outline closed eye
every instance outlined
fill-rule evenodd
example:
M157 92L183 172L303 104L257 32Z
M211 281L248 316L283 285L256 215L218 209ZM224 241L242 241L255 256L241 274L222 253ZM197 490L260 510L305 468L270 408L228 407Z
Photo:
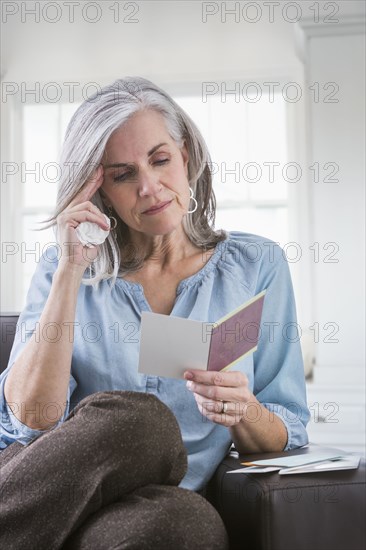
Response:
M125 181L129 176L133 176L136 172L134 171L130 171L115 177L113 179L114 182L118 182ZM161 159L154 162L152 163L155 165L162 165L167 163L171 160L168 158L164 159Z
M123 174L122 174L113 178L113 181L116 182L124 181L129 176L133 174L133 172L128 172Z
M129 171L114 177L113 180L114 181L118 182L127 180L129 178L133 178L131 177L136 176L136 170L129 170Z
M152 164L156 164L159 165L164 164L168 162L169 162L170 159L162 159L157 161L156 161Z

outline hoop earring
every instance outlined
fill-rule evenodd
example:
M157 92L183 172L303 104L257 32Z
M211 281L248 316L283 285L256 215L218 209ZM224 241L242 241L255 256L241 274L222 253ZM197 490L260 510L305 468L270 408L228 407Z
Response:
M193 200L195 204L194 209L192 210L188 210L187 213L191 214L195 212L197 210L198 204L196 198L194 196L193 191L191 187L189 187L190 191L190 200Z
M117 220L112 214L113 211L111 206L108 207L109 211L109 216L111 224L110 229L111 231L115 230L118 224ZM113 225L112 227L112 223L113 221Z

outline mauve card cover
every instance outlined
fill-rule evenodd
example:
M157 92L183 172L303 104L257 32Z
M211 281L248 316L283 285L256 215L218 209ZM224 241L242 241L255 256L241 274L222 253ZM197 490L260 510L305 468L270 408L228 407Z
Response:
M231 367L237 361L244 356L255 351L257 348L263 304L266 290L258 294L224 318L220 319L212 330L207 370L218 371Z

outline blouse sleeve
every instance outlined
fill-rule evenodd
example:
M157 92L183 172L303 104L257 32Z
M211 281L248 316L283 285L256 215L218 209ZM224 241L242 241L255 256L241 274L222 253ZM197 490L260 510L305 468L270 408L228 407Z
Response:
M307 405L304 369L300 342L301 334L301 329L297 322L294 294L289 268L284 251L275 242L269 241L263 246L262 265L258 272L256 293L267 288L263 307L260 334L257 350L254 354L254 393L259 401L269 410L280 417L286 426L288 437L285 450L301 447L309 442L306 428L310 415Z
M53 275L57 266L57 248L51 245L43 253L33 275L26 299L26 304L18 319L14 340L6 370L0 376L0 409L1 413L0 430L0 450L17 441L24 445L45 432L54 429L62 423L69 413L70 403L70 398L77 385L74 377L70 374L66 405L64 413L58 422L48 430L38 430L30 428L18 420L5 399L4 390L5 381L12 366L30 339L36 328L50 291ZM15 413L17 404L11 404Z

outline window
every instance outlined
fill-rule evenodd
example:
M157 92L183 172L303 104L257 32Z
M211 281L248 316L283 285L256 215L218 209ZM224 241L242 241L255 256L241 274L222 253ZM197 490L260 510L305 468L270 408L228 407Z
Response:
M33 274L41 254L47 244L55 242L55 236L52 228L40 231L34 231L42 226L41 222L50 216L56 203L58 170L57 163L62 142L69 121L79 104L64 104L37 104L23 105L23 163L26 168L23 172L22 179L22 242L26 243L27 261L21 264L23 268L22 281L22 303L25 304L25 297ZM34 255L30 252L34 250Z
M210 96L205 104L198 95L175 98L196 123L205 138L211 155L214 189L217 201L216 227L258 234L280 242L287 242L288 234L288 223L287 218L288 202L287 183L279 178L277 172L281 173L281 168L270 163L279 163L282 167L286 162L287 151L286 116L284 100L279 96L272 102L263 97L259 102L236 102L230 97L224 104L219 96Z
M282 175L282 169L287 160L287 127L285 101L278 95L272 103L263 95L260 101L235 102L234 98L229 98L224 104L218 96L209 97L205 104L199 95L172 95L187 112L202 132L211 154L214 177L214 188L217 200L216 227L253 233L270 238L282 244L288 242L288 185ZM50 216L56 200L57 186L57 159L68 122L79 104L32 104L23 106L23 151L22 158L27 169L22 186L22 239L28 250L35 250L35 255L27 254L27 261L23 263L21 309L24 305L26 293L39 256L46 244L55 241L54 230L34 231L41 221Z

